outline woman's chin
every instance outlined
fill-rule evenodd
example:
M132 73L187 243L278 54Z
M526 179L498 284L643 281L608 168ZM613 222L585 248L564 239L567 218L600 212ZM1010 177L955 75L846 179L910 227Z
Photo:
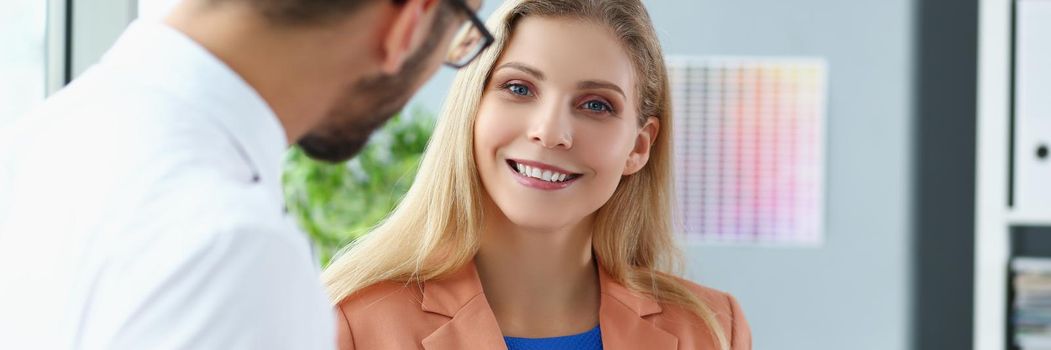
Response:
M509 221L515 226L528 231L544 232L560 230L580 220L573 220L567 216L565 212L559 212L548 210L542 210L534 211L522 210L519 212L504 212Z

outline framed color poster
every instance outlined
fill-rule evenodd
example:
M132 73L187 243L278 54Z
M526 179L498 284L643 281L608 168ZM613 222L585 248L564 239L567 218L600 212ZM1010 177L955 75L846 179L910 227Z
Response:
M761 244L819 245L822 241L824 217L825 130L827 64L823 59L747 57L673 57L668 60L673 108L677 204L687 242Z

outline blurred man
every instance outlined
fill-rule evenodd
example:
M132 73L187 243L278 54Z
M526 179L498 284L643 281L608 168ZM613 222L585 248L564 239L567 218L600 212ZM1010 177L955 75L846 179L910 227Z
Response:
M462 68L492 41L475 14L479 0L184 0L162 21L134 22L101 61L0 138L0 349L329 349L335 344L331 304L321 288L309 242L284 211L280 177L283 154L290 143L298 143L311 157L336 162L354 156L374 130L400 109L441 63Z

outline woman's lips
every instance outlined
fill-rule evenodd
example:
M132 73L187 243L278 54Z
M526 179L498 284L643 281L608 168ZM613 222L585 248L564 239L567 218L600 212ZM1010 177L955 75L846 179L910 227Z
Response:
M561 173L567 175L563 181L546 181L540 178L525 175L519 172L518 166L523 166L528 163L518 163L517 161L509 159L507 162L509 170L516 181L525 186L536 189L549 191L563 189L569 186L581 177L581 174L567 173ZM553 166L541 167L537 166L534 171L541 169L551 172L557 172L562 169ZM543 163L531 162L527 164L541 165Z

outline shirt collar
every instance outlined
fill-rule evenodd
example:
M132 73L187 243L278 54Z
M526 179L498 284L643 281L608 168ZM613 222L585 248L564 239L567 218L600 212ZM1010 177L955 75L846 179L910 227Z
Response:
M159 21L135 20L102 59L101 65L112 67L131 74L136 82L165 92L198 110L203 117L216 122L236 143L258 180L280 196L280 189L283 158L288 144L283 126L265 100L239 75L217 57L185 34Z

